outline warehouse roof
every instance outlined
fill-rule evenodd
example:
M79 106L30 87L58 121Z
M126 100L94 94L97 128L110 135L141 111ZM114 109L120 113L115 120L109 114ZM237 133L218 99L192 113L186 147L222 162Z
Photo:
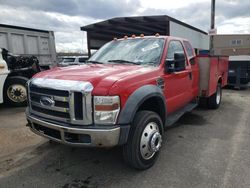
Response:
M203 34L207 36L207 33L197 28L166 15L158 15L156 16L147 16L125 17L119 17L110 19L92 24L81 27L81 31L87 31L88 53L91 54L89 49L97 49L107 42L111 40L115 37L120 38L124 37L125 35L130 36L133 34L138 35L143 34L148 36L151 35L155 35L157 32L161 35L170 35L170 21L176 23L185 27Z
M153 34L157 33L164 34L168 31L168 22L171 21L177 23L186 27L204 34L208 34L207 33L197 28L185 23L173 18L166 15L161 15L157 16L148 16L126 17L119 17L110 19L92 24L85 26L81 27L81 30L86 31L97 32L104 36L105 38L105 34L113 34L122 35L127 33L127 32L136 34L140 34L143 33L147 35L148 34Z

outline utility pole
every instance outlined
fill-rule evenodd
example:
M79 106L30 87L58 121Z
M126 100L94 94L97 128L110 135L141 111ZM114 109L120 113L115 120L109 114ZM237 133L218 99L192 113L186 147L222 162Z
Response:
M211 22L210 31L213 31L215 28L215 0L211 0ZM212 33L210 36L210 44L209 48L210 52L210 55L214 55L214 48L213 41L214 37Z

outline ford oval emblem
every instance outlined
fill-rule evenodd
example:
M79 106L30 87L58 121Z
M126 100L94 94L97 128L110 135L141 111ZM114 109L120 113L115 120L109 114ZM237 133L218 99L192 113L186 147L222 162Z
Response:
M43 106L47 106L51 107L54 106L55 102L52 98L44 96L43 95L40 99L40 104Z

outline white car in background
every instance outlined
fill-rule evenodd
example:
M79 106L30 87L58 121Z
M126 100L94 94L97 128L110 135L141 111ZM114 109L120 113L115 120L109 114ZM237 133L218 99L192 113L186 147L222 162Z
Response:
M87 61L89 57L87 56L69 56L65 57L59 58L59 61L58 66L65 66L76 65L85 63L86 59Z

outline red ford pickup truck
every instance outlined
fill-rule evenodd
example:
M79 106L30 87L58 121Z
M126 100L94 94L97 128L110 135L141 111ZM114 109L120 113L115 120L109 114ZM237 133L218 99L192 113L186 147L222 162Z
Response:
M122 39L116 39L106 44L100 49L83 65L56 68L36 74L27 84L28 92L28 106L26 113L29 127L35 133L57 142L74 146L99 147L105 147L122 146L124 159L130 166L139 169L147 169L155 163L160 151L165 127L172 125L185 113L190 111L196 107L201 99L206 101L209 108L217 109L221 103L222 89L227 83L228 58L223 57L197 56L188 40L173 37L156 35L145 37L126 37Z

